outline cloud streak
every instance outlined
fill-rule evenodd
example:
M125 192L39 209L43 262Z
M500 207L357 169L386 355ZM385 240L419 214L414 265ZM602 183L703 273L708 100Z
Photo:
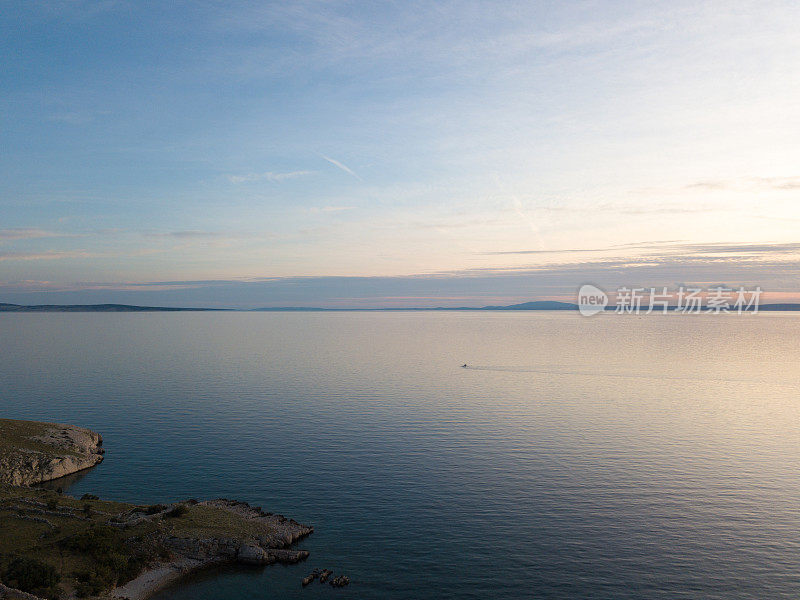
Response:
M307 212L312 213L333 213L353 210L357 207L353 206L323 206L321 207L312 207L307 209Z
M50 260L57 260L81 258L94 258L102 255L85 251L48 251L39 253L0 253L0 261L27 261Z
M714 254L735 254L744 257L765 254L770 255L800 252L800 243L744 244L713 243L699 244L691 244L671 242L640 243L611 246L602 248L544 249L488 252L480 253L484 255L537 255L560 254L602 253L617 254L623 252L629 253L633 250L645 251L645 256L667 256L675 254L685 256L698 255L698 257L707 257Z
M592 282L609 291L622 286L651 287L687 285L706 287L725 281L729 286L762 287L766 294L795 294L800 301L800 243L751 244L669 244L670 252L642 256L638 251L649 246L630 247L624 256L597 257L569 262L511 267L486 267L402 276L320 276L206 280L125 282L88 282L56 288L49 282L45 285L0 283L1 300L22 303L89 303L116 302L134 304L221 306L249 308L275 306L357 307L476 306L540 299L571 298L582 283Z
M333 158L321 154L320 156L325 160L344 172L352 176L358 180L363 182L363 179L356 173L346 165L339 161Z
M11 229L0 229L0 241L7 241L42 238L63 236L64 234L49 231L37 228L13 228Z
M232 183L236 184L249 183L261 181L267 181L277 183L310 175L314 171L302 170L286 172L276 172L270 171L259 173L251 173L243 175L228 175L228 180Z
M688 190L711 191L717 191L739 189L781 190L788 191L792 191L800 189L800 176L783 176L779 177L758 177L740 178L728 180L701 180L685 185L684 189Z
M161 232L144 234L148 237L161 238L186 239L206 239L217 238L223 236L221 233L212 231L190 230L185 230L181 231Z

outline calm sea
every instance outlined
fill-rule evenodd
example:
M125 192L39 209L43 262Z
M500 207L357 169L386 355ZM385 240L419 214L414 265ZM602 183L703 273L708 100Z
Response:
M105 463L71 483L70 494L90 493L144 503L191 498L233 497L314 525L317 531L300 545L312 552L308 562L296 566L211 571L158 595L159 600L304 598L415 599L599 598L618 599L767 599L800 597L800 316L779 313L744 316L581 316L563 313L301 313L0 314L0 408L3 416L74 423L102 432L108 450ZM351 575L351 587L338 590L316 584L302 590L299 580L315 566Z

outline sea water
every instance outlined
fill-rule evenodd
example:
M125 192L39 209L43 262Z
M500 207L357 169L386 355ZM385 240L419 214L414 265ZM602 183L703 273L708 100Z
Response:
M800 587L800 315L600 315L589 318L565 312L472 312L0 314L0 410L5 417L65 422L102 432L108 454L102 465L62 483L67 492L145 503L220 497L240 499L314 526L315 533L300 543L312 556L299 565L220 569L201 573L157 595L158 600L303 598L430 599L587 598L690 599L798 598ZM299 582L315 566L350 575L351 586L337 590L316 583L304 589Z

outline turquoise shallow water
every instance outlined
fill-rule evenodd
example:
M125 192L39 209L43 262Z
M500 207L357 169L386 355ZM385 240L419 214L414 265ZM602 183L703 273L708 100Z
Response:
M90 427L104 433L108 460L72 483L69 492L148 502L195 497L235 497L314 525L317 531L300 545L313 553L308 562L297 566L208 572L159 595L157 599L382 598L797 598L800 591L800 316L781 314L749 316L599 316L587 319L571 313L292 313L0 314L0 409L9 417L62 421ZM350 574L350 588L300 587L300 578L317 565Z

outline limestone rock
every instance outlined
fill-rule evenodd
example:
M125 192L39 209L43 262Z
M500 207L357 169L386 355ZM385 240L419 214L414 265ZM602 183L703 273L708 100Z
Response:
M240 546L237 555L237 562L242 564L257 565L265 565L275 561L272 556L259 546L245 544Z
M99 434L84 428L69 425L0 419L0 483L20 486L34 484L62 477L96 465L103 460L102 438Z

